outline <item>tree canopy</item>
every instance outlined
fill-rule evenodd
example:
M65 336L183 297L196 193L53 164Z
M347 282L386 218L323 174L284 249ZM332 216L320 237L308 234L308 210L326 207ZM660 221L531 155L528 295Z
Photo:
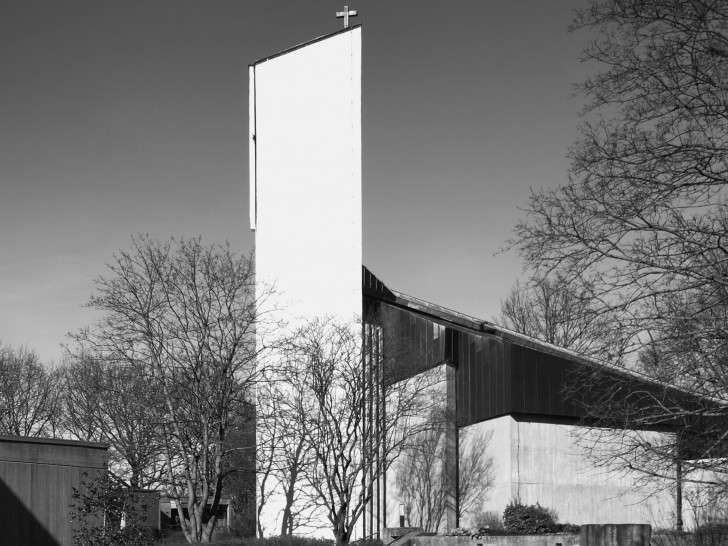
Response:
M721 0L594 0L576 16L573 28L598 30L598 38L584 51L584 60L595 63L599 71L577 86L585 101L580 137L569 153L571 164L568 181L557 187L534 190L525 208L527 215L517 226L510 246L517 249L533 273L540 277L558 275L570 289L589 298L593 311L610 317L611 330L620 337L609 363L649 372L663 381L664 388L634 393L656 411L629 412L627 406L612 409L630 417L623 425L634 428L684 424L701 417L704 435L691 437L693 466L683 469L695 479L719 484L725 471L725 403L728 399L728 366L722 357L728 347L728 325L724 319L728 305L728 210L726 200L728 176L728 2ZM667 463L686 458L678 435L673 443L661 446L658 454L647 440L638 445L620 446L629 465L639 466L627 452L645 451ZM677 386L698 398L666 398L667 386ZM608 412L613 399L606 395L597 406L600 412ZM658 468L653 463L642 468L648 473Z
M621 309L626 331L632 337L651 330L665 316L665 306L672 294L695 303L694 293L719 295L728 284L728 248L725 241L727 221L725 195L727 145L728 7L724 1L610 0L593 2L577 16L574 28L591 27L601 32L598 39L585 51L584 60L595 61L605 69L578 86L586 101L580 139L570 151L571 167L568 184L534 191L526 207L527 217L517 225L512 245L519 250L527 265L541 274L557 271L567 282L581 284L603 308Z
M232 432L245 430L251 415L252 390L257 376L255 361L261 344L257 342L256 322L259 300L254 287L254 270L252 260L238 256L227 246L204 246L199 239L162 242L144 236L133 239L131 249L118 252L109 266L110 274L96 279L96 291L88 304L104 314L94 326L75 334L78 356L117 367L151 385L155 396L137 397L136 402L148 401L142 421L159 434L156 444L159 454L139 451L134 443L124 453L146 457L156 465L158 455L164 463L160 481L171 499L189 508L180 517L185 536L189 542L209 541L215 527L217 511L226 474L235 470L228 463L233 452L244 449L233 439L246 436ZM113 431L126 432L124 423L115 424L107 415L98 415ZM139 418L133 403L129 413L132 419ZM87 380L85 386L91 395L97 394ZM118 407L112 411L120 419L122 410ZM134 426L132 432L141 433L144 429ZM129 436L121 434L125 443Z

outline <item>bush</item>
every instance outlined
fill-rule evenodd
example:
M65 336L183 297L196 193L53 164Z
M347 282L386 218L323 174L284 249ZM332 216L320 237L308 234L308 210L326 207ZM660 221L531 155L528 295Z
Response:
M554 513L550 510L541 506L537 503L536 505L527 505L521 504L520 499L515 499L510 502L505 509L503 515L503 524L506 530L511 532L523 534L541 534L554 532L557 527L557 519Z
M503 522L499 514L494 511L484 511L477 514L472 520L474 529L489 529L491 532L504 530Z
M578 525L566 523L556 523L553 533L557 533L572 534L576 534L580 533L580 526Z
M145 516L148 508L147 499L141 494L125 488L108 471L103 471L92 477L87 473L82 473L82 484L80 488L73 488L73 502L70 513L73 526L74 543L78 546L149 546L158 536L157 530L146 526Z

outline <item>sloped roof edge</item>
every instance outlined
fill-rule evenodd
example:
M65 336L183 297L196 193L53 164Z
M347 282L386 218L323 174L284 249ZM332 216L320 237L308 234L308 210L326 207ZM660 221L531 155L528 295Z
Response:
M290 53L294 51L315 43L329 38L346 32L352 31L361 27L361 23L360 24L352 25L331 33L320 36L275 53L266 56L250 63L249 66L255 66L262 63L283 55Z
M364 295L422 314L450 323L458 327L472 330L484 334L494 335L522 346L528 347L589 365L607 369L613 372L651 383L677 389L689 393L687 389L677 387L673 385L668 385L645 374L637 371L623 368L583 356L578 353L538 339L503 327L491 322L475 317L390 289L375 275L366 266L362 266L363 270L363 275L370 286L381 287L377 290L363 289Z

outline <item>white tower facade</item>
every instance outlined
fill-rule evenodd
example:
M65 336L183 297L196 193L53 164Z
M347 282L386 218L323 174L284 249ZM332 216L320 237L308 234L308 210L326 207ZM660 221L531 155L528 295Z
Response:
M250 66L250 222L255 234L256 281L260 290L273 285L277 294L268 308L276 308L273 318L285 320L289 325L321 315L349 321L361 313L362 300L361 287L362 244L361 193L361 27L351 27L261 60Z

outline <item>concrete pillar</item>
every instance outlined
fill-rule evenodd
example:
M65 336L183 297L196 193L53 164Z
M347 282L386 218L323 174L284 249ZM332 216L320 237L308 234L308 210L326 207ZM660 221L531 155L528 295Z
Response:
M453 364L446 364L446 410L445 417L446 421L445 428L445 460L443 465L445 496L445 519L447 528L451 529L459 526L459 457L458 434L456 419L457 411L456 373L457 369Z

